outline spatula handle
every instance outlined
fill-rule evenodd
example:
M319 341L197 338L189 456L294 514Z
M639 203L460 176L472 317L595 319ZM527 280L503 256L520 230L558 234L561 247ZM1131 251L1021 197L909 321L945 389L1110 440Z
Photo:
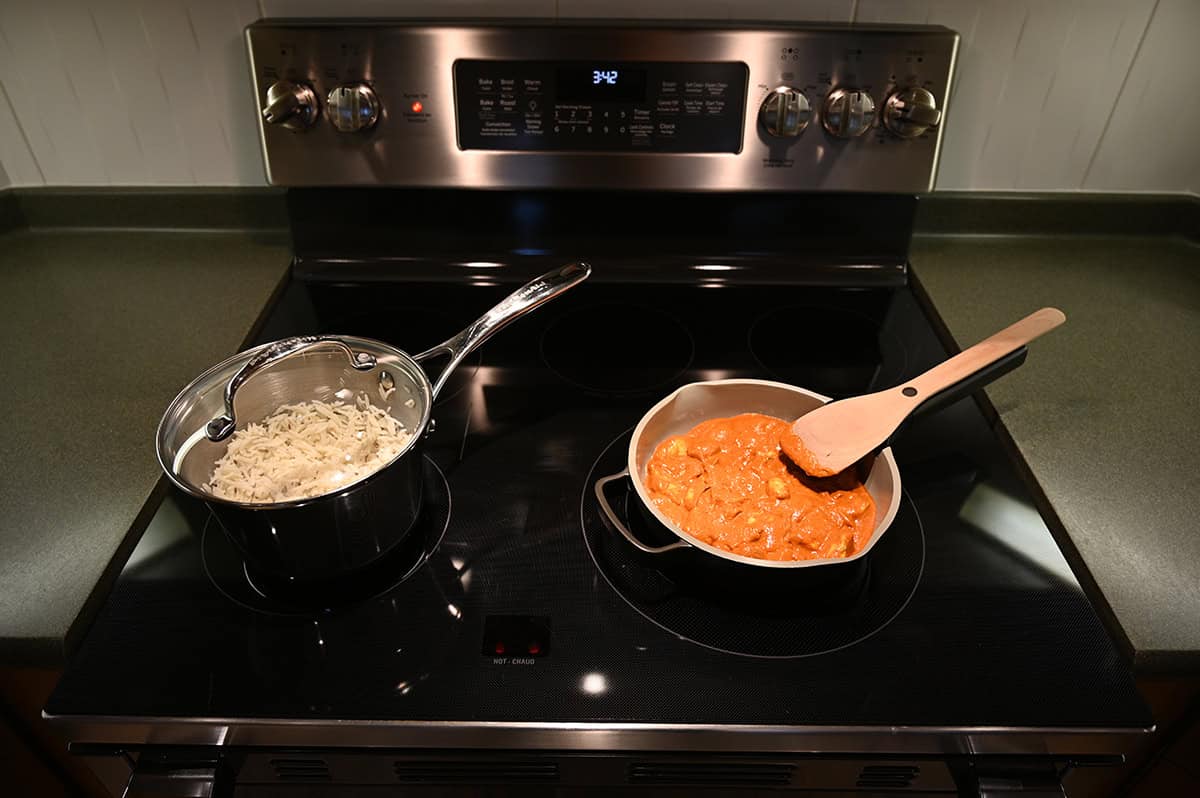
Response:
M1038 337L1062 324L1067 317L1057 308L1043 308L989 337L909 381L900 388L902 393L922 403L949 389L1016 351Z
M971 395L1022 365L1028 356L1028 346L1023 346L949 387L920 402L909 414L909 418L932 414L943 408Z

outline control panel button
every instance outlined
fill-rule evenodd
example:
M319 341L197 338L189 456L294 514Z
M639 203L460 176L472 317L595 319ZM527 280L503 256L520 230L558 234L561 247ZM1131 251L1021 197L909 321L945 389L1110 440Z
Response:
M344 133L350 133L368 129L375 125L380 115L380 104L374 91L367 84L351 84L335 87L327 96L325 112L328 119L335 129Z
M874 100L869 93L860 90L839 88L832 91L825 100L822 117L822 124L829 133L839 138L849 139L863 135L874 125L876 108Z
M811 118L811 105L803 92L788 86L780 86L769 93L761 105L759 116L765 128L770 135L778 137L794 137L799 135L807 126Z
M915 138L939 124L942 115L936 104L936 100L930 92L922 88L910 88L893 93L888 97L882 115L883 123L889 132L903 138Z
M265 106L262 110L263 119L270 124L276 124L294 130L302 130L310 126L316 121L318 113L318 101L315 93L309 85L283 80L274 83L268 88Z

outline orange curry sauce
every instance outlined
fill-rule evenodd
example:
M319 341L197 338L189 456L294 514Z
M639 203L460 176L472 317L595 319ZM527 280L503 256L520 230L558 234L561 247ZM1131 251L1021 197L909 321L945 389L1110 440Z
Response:
M874 529L875 507L869 494L851 470L822 480L806 475L780 453L780 435L788 430L788 422L760 414L744 414L733 417L707 420L683 435L670 437L658 445L647 465L646 484L653 503L684 532L706 543L742 556L772 560L797 560L839 558L855 555L869 540Z

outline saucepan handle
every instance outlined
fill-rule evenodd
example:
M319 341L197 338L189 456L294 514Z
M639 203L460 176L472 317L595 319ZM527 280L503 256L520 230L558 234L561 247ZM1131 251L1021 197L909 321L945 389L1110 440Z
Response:
M618 531L634 546L641 551L648 554L660 554L683 548L691 548L690 544L683 540L664 546L651 546L637 539L625 523L619 519L607 497L605 490L606 486L613 482L629 477L628 469L623 469L621 472L598 479L594 487L595 493L602 511L611 525Z
M414 360L420 362L439 355L449 355L449 360L435 381L432 392L435 399L453 371L465 357L506 325L583 281L591 274L591 266L582 262L569 264L542 275L518 289L454 337L415 356Z

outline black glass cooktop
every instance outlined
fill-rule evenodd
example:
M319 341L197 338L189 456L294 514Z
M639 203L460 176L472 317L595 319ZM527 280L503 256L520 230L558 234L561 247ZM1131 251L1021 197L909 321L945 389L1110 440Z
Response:
M436 427L426 451L427 506L409 548L388 573L346 594L326 597L281 596L251 581L204 505L173 491L162 503L49 704L50 714L203 718L373 719L571 723L611 721L690 724L1080 727L1143 727L1151 722L1128 673L976 403L968 399L911 424L894 443L906 495L894 527L863 565L831 584L765 594L746 585L713 583L634 549L601 517L592 487L597 479L621 470L631 427L663 395L687 381L738 377L778 379L837 396L892 386L946 355L910 288L850 290L801 286L718 273L679 283L610 280L599 265L592 280L500 333L463 367L435 409ZM469 279L386 282L292 281L265 326L263 340L317 331L365 334L416 352L453 334L532 273L509 277L497 264L479 263ZM617 481L609 494L617 512L649 539L660 533L642 518L627 486ZM1045 368L1034 350L1026 367Z

